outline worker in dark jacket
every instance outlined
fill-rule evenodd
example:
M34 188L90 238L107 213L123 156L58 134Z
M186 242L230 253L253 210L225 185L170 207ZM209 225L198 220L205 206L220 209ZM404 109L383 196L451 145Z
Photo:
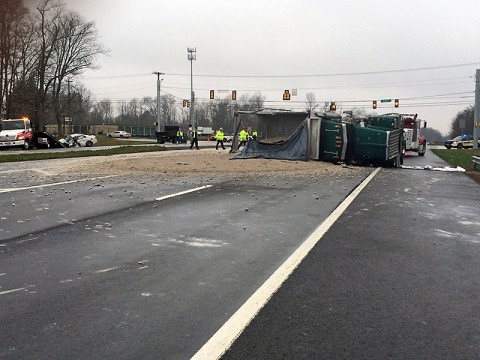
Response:
M199 150L198 141L198 135L197 126L195 126L195 127L191 134L192 138L191 137L191 142L190 149L193 149L194 144L195 145L197 150Z

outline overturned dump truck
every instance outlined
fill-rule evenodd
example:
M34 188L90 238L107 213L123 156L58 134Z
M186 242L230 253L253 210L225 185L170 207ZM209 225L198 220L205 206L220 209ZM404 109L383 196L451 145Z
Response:
M249 140L243 149L239 149L235 141L232 147L232 152L238 151L234 158L262 158L300 160L317 160L337 163L362 164L369 164L392 167L400 167L403 162L403 136L401 116L392 114L387 115L373 116L359 123L350 122L333 113L316 114L312 117L303 112L303 119L294 132L287 139L273 143L263 140L257 141ZM289 113L282 112L276 121L273 113L268 113L265 124L267 124L269 132L275 134L280 132L275 126L283 128ZM291 113L292 124L299 121L299 113ZM263 124L261 119L265 112L259 113L260 119L254 126L261 129ZM237 129L244 127L240 121ZM252 122L252 114L248 113L250 120Z
M403 159L401 119L399 116L391 115L386 116L372 116L358 124L343 121L342 119L321 119L319 148L320 146L319 160L334 162L342 162L356 164L370 164L384 166L398 167L403 164Z

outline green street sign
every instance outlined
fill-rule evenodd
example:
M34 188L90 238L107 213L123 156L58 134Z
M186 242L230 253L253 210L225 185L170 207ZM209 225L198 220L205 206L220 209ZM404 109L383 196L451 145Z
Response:
M383 99L382 98L381 103L385 103L393 101L390 99Z

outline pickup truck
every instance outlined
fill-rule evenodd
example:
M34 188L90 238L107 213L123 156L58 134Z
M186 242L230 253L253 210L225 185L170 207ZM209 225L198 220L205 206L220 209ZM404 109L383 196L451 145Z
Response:
M174 125L167 125L164 127L164 131L156 132L155 131L155 135L157 139L157 143L164 144L165 142L169 142L176 143L177 141L177 133L180 128L180 126ZM182 140L182 143L187 143L186 137L184 132L184 136Z

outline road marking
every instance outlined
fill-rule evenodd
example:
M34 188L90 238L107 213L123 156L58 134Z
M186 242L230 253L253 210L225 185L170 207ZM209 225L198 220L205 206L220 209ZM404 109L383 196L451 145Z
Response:
M12 188L0 189L0 193L12 192L32 189L39 188L54 186L68 184L82 182L89 181L93 181L113 177L120 176L118 175L109 175L107 176L97 177L93 178L81 179L62 182L46 184L37 185L25 187L17 188Z
M189 193L202 190L208 188L212 187L214 185L207 185L203 186L187 190L177 193L163 196L155 199L157 201L165 200L166 199L175 197L183 195Z
M100 270L94 271L94 273L103 273L111 271L118 269L120 268L118 267L113 267L109 268Z
M257 290L225 323L190 360L218 359L224 354L251 321L265 305L273 295L294 271L311 250L354 200L373 178L378 173L381 168L377 168L338 206L324 222L317 227L314 231L295 251Z
M0 295L3 295L15 292L21 291L26 289L25 286L24 288L20 288L4 291L0 292Z

